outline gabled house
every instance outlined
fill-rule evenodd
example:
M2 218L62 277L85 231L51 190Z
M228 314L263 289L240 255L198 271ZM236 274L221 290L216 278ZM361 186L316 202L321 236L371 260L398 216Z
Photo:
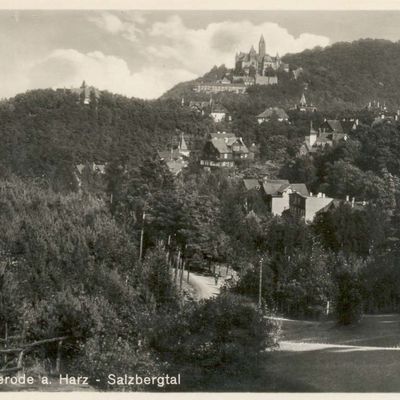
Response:
M190 155L190 151L185 141L183 132L182 132L178 147L163 151L158 151L158 155L161 161L164 161L168 168L171 173L175 176L179 175L182 171L182 170L188 166L188 158Z
M287 180L265 180L262 184L260 189L262 197L266 203L268 211L275 215L281 215L285 210L289 210L289 196L293 193L298 193L304 196L309 196L309 191L304 183L291 183Z
M232 133L220 132L212 133L207 136L207 140L204 146L200 159L200 165L206 168L216 167L217 168L229 168L238 163L249 161L249 151L242 138Z
M316 112L318 108L311 103L308 103L306 99L304 92L301 97L300 101L295 107L298 111L305 112Z
M224 121L227 117L228 112L226 108L221 104L217 103L217 104L212 103L210 115L214 121L216 123Z
M330 205L334 202L334 198L326 197L324 193L320 193L316 196L310 195L306 195L299 192L294 192L289 194L289 207L291 214L298 218L302 219L306 222L312 222L317 214L324 211L328 209Z
M202 115L209 112L210 110L210 101L190 101L189 104L190 109Z
M322 149L326 146L332 146L337 143L343 140L347 140L348 136L343 130L342 126L338 120L326 120L321 126L318 132L314 130L312 123L311 121L310 126L310 132L308 136L305 136L305 139L301 146L299 150L299 155L304 155L314 153L320 149Z
M283 122L288 121L289 118L287 114L282 108L274 107L270 107L256 117L259 124L269 121L274 117L277 118L278 121Z

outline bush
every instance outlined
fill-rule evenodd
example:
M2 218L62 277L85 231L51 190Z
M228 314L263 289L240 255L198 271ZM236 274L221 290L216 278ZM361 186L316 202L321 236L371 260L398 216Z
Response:
M247 298L223 292L218 298L203 301L199 303L188 303L174 316L161 316L152 328L150 340L150 346L158 352L161 358L168 362L173 373L182 373L182 383L186 389L204 388L217 375L226 374L230 375L243 376L246 369L253 370L259 356L267 349L274 348L277 344L277 336L278 328L275 323L265 318Z

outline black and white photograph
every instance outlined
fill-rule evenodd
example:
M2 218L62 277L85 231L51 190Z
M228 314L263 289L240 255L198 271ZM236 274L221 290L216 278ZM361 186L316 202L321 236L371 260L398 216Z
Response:
M164 393L292 393L400 393L400 1L359 2L348 7L308 0L301 4L236 1L173 2L174 7L154 6L155 1L105 2L105 7L43 8L38 0L23 7L3 6L0 0L0 392L81 392L94 393L145 392L157 397Z

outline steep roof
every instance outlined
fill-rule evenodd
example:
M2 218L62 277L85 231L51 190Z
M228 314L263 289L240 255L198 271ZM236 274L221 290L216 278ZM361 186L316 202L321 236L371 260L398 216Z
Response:
M339 120L327 120L321 125L325 124L329 124L328 125L332 131L339 133L344 133L343 128Z
M287 114L282 108L275 107L271 107L269 108L268 108L263 112L261 114L257 115L257 118L269 118L273 116L271 115L275 115L278 117L277 118L286 120L289 118Z
M265 194L270 195L274 195L278 194L279 189L285 185L289 185L289 181L287 180L268 180L270 181L265 181L262 186L265 193Z
M169 170L173 175L178 175L182 170L184 168L188 165L187 164L185 161L179 160L174 160L170 161L167 161L166 163Z
M184 150L184 151L188 150L188 148L185 140L184 137L183 133L182 133L180 145L180 150Z
M228 147L225 141L225 140L217 138L213 138L212 137L211 142L215 148L216 148L219 153L231 153L231 151Z
M224 113L226 114L228 112L226 108L221 104L217 103L218 104L212 105L211 112L212 113Z
M292 183L294 184L290 184L290 188L294 191L303 195L304 196L309 196L309 191L307 187L304 183Z
M168 150L158 151L158 154L161 160L176 160L180 158L181 158L181 154L179 153L179 149L174 149L172 150Z
M212 132L214 133L209 133L208 135L211 139L216 138L220 139L219 138L223 139L228 138L236 138L236 135L234 133L226 132Z
M243 178L243 183L246 189L246 190L250 190L255 189L260 186L258 179L252 178L245 178L244 180Z

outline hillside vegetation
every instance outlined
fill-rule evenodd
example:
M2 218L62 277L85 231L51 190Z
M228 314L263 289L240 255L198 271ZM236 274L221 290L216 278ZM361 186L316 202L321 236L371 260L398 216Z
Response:
M279 75L279 87L269 86L261 86L249 88L248 96L243 96L243 102L247 102L249 96L251 101L256 97L266 105L292 106L299 101L302 92L307 85L307 97L320 107L327 110L336 109L340 110L363 107L372 99L384 101L396 107L399 103L400 77L398 73L400 66L400 44L385 40L362 39L351 43L336 43L329 47L306 50L300 53L287 55L282 58L284 62L289 63L291 69L302 67L303 73L298 80L290 79L284 74ZM225 66L214 68L198 80L179 84L166 93L162 98L201 97L208 96L193 93L192 89L195 83L201 81L208 81L213 78L220 78L227 70Z

